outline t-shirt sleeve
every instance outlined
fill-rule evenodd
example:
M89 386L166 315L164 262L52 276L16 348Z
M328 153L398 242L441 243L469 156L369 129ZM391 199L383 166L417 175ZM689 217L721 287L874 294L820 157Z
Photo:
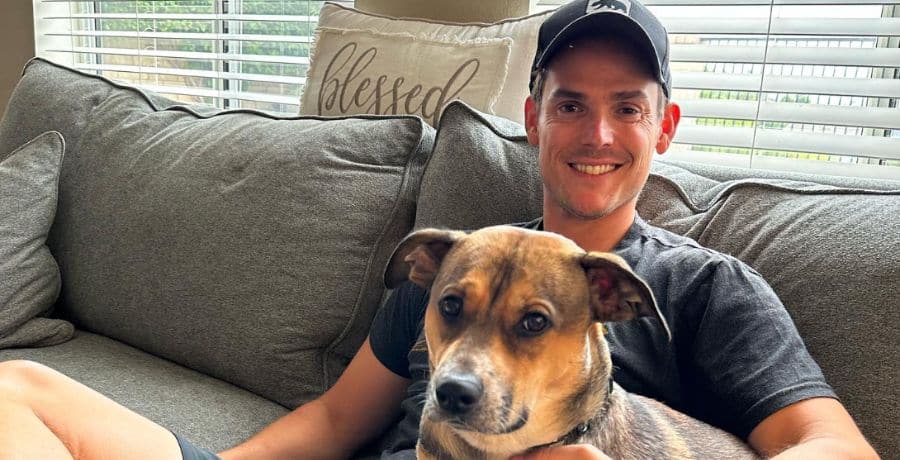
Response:
M408 354L418 338L420 329L428 299L427 291L410 282L406 282L392 292L388 299L375 315L369 334L369 341L375 357L387 368L401 377L410 378Z
M693 359L709 392L710 400L706 406L714 423L744 438L764 419L776 411L795 402L814 397L837 397L826 381L820 368L809 354L790 316L773 290L758 273L739 261L728 258L717 265L708 280L708 302L699 323L693 349Z

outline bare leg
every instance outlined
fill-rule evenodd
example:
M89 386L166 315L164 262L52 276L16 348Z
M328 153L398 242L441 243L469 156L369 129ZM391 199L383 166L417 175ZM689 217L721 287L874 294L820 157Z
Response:
M0 459L121 459L181 459L180 449L174 436L166 429L135 413L93 390L43 365L25 361L0 362L0 433Z

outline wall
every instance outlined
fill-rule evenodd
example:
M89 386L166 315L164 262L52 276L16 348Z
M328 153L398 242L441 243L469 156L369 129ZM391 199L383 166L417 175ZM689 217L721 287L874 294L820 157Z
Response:
M1 0L2 4L0 8L0 106L4 111L11 92L20 77L23 66L34 54L33 21L32 0Z

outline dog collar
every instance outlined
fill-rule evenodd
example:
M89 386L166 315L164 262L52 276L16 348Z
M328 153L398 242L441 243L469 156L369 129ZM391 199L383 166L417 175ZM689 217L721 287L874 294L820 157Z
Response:
M531 450L560 445L565 445L572 444L591 429L591 425L590 421L586 421L581 423L580 423L572 430L555 441L546 444L533 447Z

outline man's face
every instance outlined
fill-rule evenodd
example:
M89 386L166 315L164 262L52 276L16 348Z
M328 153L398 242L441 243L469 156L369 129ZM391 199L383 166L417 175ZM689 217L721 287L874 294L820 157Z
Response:
M561 51L552 61L547 72L540 104L530 99L526 102L526 125L529 142L539 147L539 161L543 178L545 212L560 212L579 219L594 219L606 216L625 206L634 207L638 196L648 176L653 152L663 153L669 147L678 119L678 107L673 104L668 105L660 117L659 105L662 94L657 83L629 49L610 41L584 41L572 48Z

